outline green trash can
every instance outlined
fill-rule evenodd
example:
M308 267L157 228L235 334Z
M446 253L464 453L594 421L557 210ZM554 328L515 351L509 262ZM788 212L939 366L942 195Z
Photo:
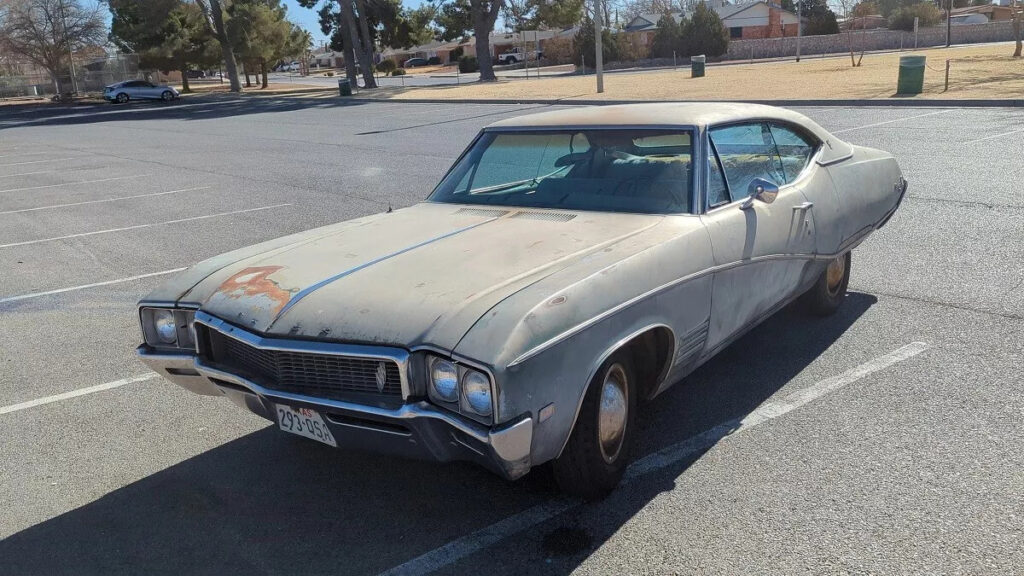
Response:
M923 84L925 69L926 56L907 55L900 57L899 64L899 71L897 87L897 94L920 94L923 89Z
M339 79L338 83L339 91L341 96L352 96L353 93L351 83L347 78L342 78L344 79Z
M706 55L699 55L691 57L691 78L705 77L705 71Z

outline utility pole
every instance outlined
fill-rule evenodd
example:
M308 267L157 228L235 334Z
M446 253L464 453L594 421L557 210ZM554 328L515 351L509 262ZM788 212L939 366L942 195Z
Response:
M946 46L947 48L951 46L951 20L952 0L948 0L947 9L947 16L946 39Z
M798 31L797 35L796 48L796 62L800 62L801 52L802 21L802 0L797 0Z
M597 93L604 93L603 74L603 68L602 21L601 0L594 0L594 15L595 37L595 64L597 87Z

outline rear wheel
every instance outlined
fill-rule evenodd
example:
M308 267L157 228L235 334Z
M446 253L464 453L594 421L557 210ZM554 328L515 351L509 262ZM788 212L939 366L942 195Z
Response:
M835 313L841 305L847 292L851 267L851 254L849 252L830 261L815 283L802 297L802 301L807 311L814 315L825 316Z
M631 358L627 352L619 351L604 363L587 389L575 427L563 452L553 463L554 478L563 492L589 500L602 499L618 485L631 458L633 439L635 435L636 389L636 379Z
M128 102L129 101L129 97L126 93L121 93L116 96L116 102L120 104L124 104Z
M174 99L174 96L173 92L169 91L164 91L161 95L161 99L166 102L168 102Z

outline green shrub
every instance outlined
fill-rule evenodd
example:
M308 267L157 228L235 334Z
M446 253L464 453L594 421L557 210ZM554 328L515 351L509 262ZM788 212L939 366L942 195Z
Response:
M429 65L439 65L442 63L440 57L436 56L431 56L433 57L428 58L427 63Z
M723 54L727 51L729 40L729 31L725 27L717 13L702 2L696 5L691 19L682 25L682 51L688 55L695 55L718 56Z
M459 60L464 54L464 48L461 46L457 46L456 48L450 51L449 56L449 62L455 62Z
M406 75L406 71L404 68L398 67L391 71L391 76L402 76Z
M386 75L390 73L398 67L394 60L386 59L380 62L377 66L377 70Z
M936 25L942 17L942 14L934 4L925 2L902 7L893 11L889 17L888 28L894 30L914 31L914 17L919 18L919 26L922 28Z
M574 62L580 62L582 57L587 68L595 68L595 33L593 20L585 18L580 25L574 40ZM613 34L606 27L602 32L602 56L604 64L618 60L621 52L619 42L625 35Z
M459 71L463 73L470 73L479 71L479 65L475 56L467 55L463 55L459 60Z

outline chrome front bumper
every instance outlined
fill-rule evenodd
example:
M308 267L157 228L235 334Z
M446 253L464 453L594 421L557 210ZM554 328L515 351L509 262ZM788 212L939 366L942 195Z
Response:
M509 479L516 479L527 473L532 466L531 451L534 420L528 415L499 426L488 427L461 417L422 400L411 400L397 408L390 408L310 397L267 389L249 380L204 364L201 359L193 355L159 353L144 345L136 350L138 358L151 369L172 382L196 394L227 397L237 404L271 421L276 421L275 403L315 409L323 415L339 445L440 461L469 460L483 465Z

